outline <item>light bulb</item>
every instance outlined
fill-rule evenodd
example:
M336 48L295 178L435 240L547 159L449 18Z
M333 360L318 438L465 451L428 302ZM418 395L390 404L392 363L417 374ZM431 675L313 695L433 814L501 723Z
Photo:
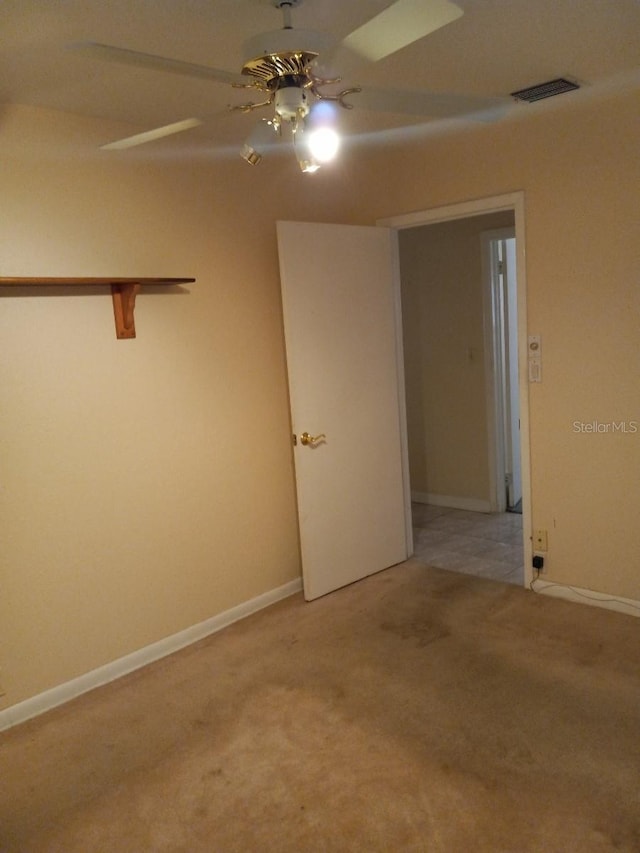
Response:
M320 127L307 133L309 148L315 160L321 163L325 163L331 161L337 154L340 144L340 139L338 135L332 128L326 127Z

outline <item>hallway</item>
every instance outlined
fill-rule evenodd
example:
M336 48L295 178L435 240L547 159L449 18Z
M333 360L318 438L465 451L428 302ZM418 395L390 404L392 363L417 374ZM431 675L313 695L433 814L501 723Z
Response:
M485 514L417 503L412 503L414 542L414 558L431 566L523 586L524 581L524 561L522 535L522 515L515 513Z

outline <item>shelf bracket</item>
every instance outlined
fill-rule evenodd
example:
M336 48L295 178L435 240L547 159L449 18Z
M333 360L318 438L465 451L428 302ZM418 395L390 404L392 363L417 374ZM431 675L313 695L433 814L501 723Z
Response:
M128 283L112 283L111 288L114 311L115 324L116 328L116 335L118 339L130 339L136 337L134 314L135 303L136 297L140 291L141 287L140 283Z

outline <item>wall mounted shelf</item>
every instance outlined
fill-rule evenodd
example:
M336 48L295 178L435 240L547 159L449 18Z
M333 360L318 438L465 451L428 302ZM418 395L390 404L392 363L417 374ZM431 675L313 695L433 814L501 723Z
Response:
M55 286L60 288L69 287L110 287L112 296L117 339L128 339L136 337L134 314L136 296L144 286L169 286L195 282L195 278L157 278L149 277L127 278L87 277L0 277L0 288L7 287L26 287L43 288Z

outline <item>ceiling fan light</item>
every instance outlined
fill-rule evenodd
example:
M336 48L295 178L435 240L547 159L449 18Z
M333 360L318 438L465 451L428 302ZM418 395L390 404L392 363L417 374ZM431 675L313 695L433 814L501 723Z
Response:
M308 135L308 142L310 150L314 157L314 159L320 163L327 163L334 159L340 147L340 139L336 131L328 127L322 127L311 131Z
M319 170L322 165L315 158L305 141L298 141L298 139L294 137L294 148L296 156L300 169L304 173L313 173Z
M320 168L321 164L314 155L310 145L310 135L304 126L303 122L299 122L294 128L293 135L293 143L294 149L300 168L303 173L311 173L315 172Z
M250 146L248 143L245 143L242 148L241 152L241 156L245 161L251 165L257 165L263 159L263 155Z
M309 159L299 158L298 160L300 168L303 173L314 173L320 169L320 164L314 161Z
M261 119L255 126L253 130L245 142L240 153L243 159L251 165L257 165L263 158L264 151L273 140L273 136L279 132L279 129L271 119Z

